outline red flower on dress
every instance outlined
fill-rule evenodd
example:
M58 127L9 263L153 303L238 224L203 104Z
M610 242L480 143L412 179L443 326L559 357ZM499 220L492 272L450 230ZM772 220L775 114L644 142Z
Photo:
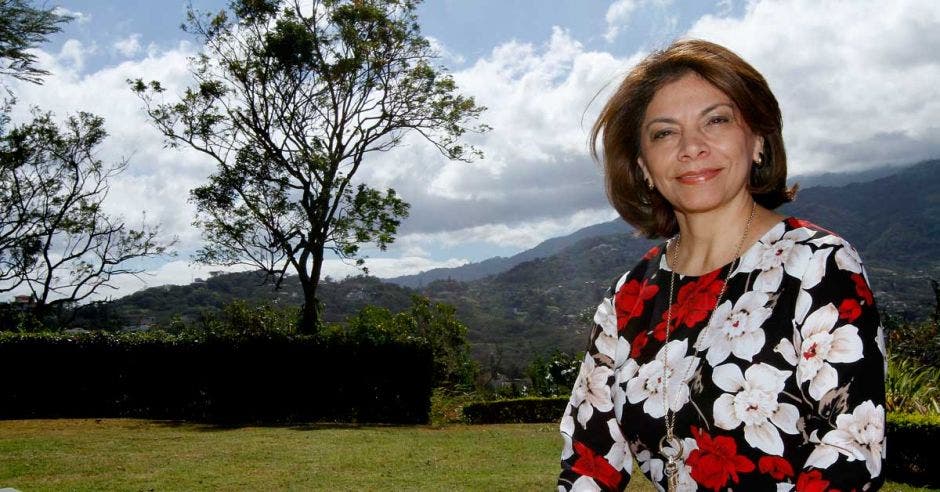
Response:
M806 220L791 217L786 219L786 223L793 229L801 227L818 230L834 236L839 236L835 233Z
M642 259L648 261L655 257L655 256L659 254L660 248L657 246L655 246L649 250L648 251L643 257Z
M642 350L648 342L648 336L646 331L641 331L635 336L631 346L631 350L630 357L635 359L638 358Z
M572 466L572 471L580 475L590 477L601 483L605 489L617 489L621 480L621 476L617 470L602 456L597 454L590 448L579 442L575 441L573 446L578 458Z
M848 298L843 300L839 307L839 318L851 322L855 321L861 314L862 310L860 304L854 299Z
M615 297L615 305L617 320L618 330L623 330L627 323L632 319L641 315L644 309L645 303L656 295L659 290L657 285L648 285L647 279L641 283L635 279L633 279L622 286L618 291Z
M818 470L812 470L812 471L801 473L797 479L797 483L795 488L796 492L825 492L829 484L829 481L823 479L822 473Z
M671 306L672 332L682 324L689 328L706 319L714 309L718 297L725 282L719 278L720 268L679 288L676 302ZM666 310L662 315L662 321L654 327L654 337L661 341L665 341L665 322L670 311Z
M744 456L737 454L737 445L733 438L725 436L718 436L714 438L695 426L691 426L692 434L696 441L698 448L691 451L686 461L691 468L691 477L698 483L707 488L717 491L728 483L729 478L735 483L739 482L738 473L748 473L755 469L754 463Z
M870 288L862 275L857 273L852 275L851 278L855 285L856 292L859 297L866 302L867 305L872 305L874 301L872 292Z
M759 459L758 466L760 472L763 473L768 474L774 479L779 481L794 475L794 470L791 464L783 458L778 456L764 456Z
M786 223L793 229L803 227L812 228L816 228L811 222L793 217L789 217L791 218L786 219Z

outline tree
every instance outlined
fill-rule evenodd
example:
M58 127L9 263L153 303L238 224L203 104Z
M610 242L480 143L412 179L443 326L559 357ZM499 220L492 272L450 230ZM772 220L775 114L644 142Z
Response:
M372 242L382 250L393 241L401 219L407 216L408 206L391 188L383 191L353 180L369 154L395 149L409 131L422 136L449 159L470 161L481 153L459 141L466 131L486 131L486 126L474 122L484 109L458 93L453 78L432 64L435 53L420 33L415 16L416 0L314 0L311 7L299 1L281 10L273 0L234 0L230 10L207 16L190 10L186 29L202 37L206 51L192 61L191 72L197 82L176 103L157 103L156 96L165 91L159 82L128 81L144 101L149 115L170 146L188 145L210 157L218 167L207 184L190 192L197 209L196 225L201 226L207 244L194 258L201 263L226 265L247 264L267 272L278 288L287 272L297 273L304 295L300 331L315 332L320 319L317 291L326 250L362 265L358 245Z
M60 129L49 113L40 113L36 110L31 121L16 127L0 137L0 235L5 242L0 250L0 292L25 285L35 301L34 312L40 321L57 307L67 307L85 299L103 287L113 287L112 278L121 275L136 275L143 272L143 268L132 266L133 260L162 255L173 242L159 239L159 227L143 224L138 228L131 228L119 218L105 214L101 206L109 192L109 180L127 169L126 161L108 167L95 157L96 148L107 136L102 118L86 113L70 117ZM5 226L10 224L16 225L10 233Z
M34 83L41 83L41 78L49 73L35 66L36 56L28 51L46 41L48 36L61 30L60 24L71 20L69 16L59 15L53 10L34 9L24 0L0 0L0 74L11 76L18 79Z

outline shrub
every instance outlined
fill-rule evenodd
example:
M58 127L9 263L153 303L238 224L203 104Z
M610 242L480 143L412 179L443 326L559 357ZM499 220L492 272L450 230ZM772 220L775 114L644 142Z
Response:
M545 359L538 357L527 368L526 374L531 380L534 395L546 397L560 395L566 396L570 393L577 378L583 357L558 351Z
M888 480L898 481L917 486L936 488L940 487L940 467L935 466L935 447L940 438L940 415L929 415L894 413L888 413L887 418L888 429L887 458L885 465L885 475Z
M188 337L159 332L115 335L104 333L70 335L50 334L0 334L0 359L9 367L17 368L17 376L6 379L0 391L0 418L119 417L202 420L221 422L266 421L333 421L415 423L427 422L430 410L432 360L430 351L423 343L403 341L378 343L319 339L313 337L289 335Z
M940 414L940 373L940 368L921 365L915 360L904 356L894 355L888 359L888 371L886 379L886 410L896 412L925 413L931 412Z
M561 419L565 406L568 401L568 397L561 397L543 398L532 397L472 403L464 407L463 412L466 422L474 424L519 423L554 422Z

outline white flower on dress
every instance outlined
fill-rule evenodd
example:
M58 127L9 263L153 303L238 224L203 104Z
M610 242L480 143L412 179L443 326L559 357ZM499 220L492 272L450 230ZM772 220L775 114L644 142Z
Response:
M627 398L630 403L635 404L645 400L643 407L644 412L654 418L662 418L666 412L666 405L664 391L668 392L669 406L672 411L677 412L689 401L690 391L688 384L699 364L700 360L693 356L685 356L688 348L688 339L672 341L662 347L653 360L639 367L638 374L627 382ZM663 363L666 359L665 368Z
M701 351L707 350L706 358L712 367L726 360L731 353L740 358L750 362L765 344L765 335L761 325L772 315L772 310L766 306L769 300L769 295L763 292L748 291L735 302L733 308L730 300L723 303L716 309L705 329L700 332L695 347Z
M584 428L596 409L600 411L610 411L613 407L610 386L606 383L613 372L610 368L602 365L597 365L590 354L586 354L578 375L569 404L578 409L577 419Z
M664 464L663 460L654 457L648 449L645 449L638 453L636 457L640 465L640 470L649 477L654 484L662 480L663 476Z
M838 383L837 371L829 363L843 363L854 362L861 359L863 346L856 327L848 324L833 330L839 318L838 309L830 302L810 314L798 331L794 330L794 339L792 343L788 340L782 339L775 348L790 364L796 366L796 373L798 384L810 381L809 394L818 401L829 391L836 387Z
M565 414L560 423L560 429L563 439L563 447L561 457L562 460L566 460L574 454L573 449L573 434L575 430L574 424L574 420L570 414L570 410L566 409Z
M593 320L602 329L595 340L595 345L599 353L600 353L614 360L618 337L617 320L616 312L611 298L605 298L599 305L596 310Z
M761 271L755 279L753 286L754 290L765 292L775 292L781 284L784 272L796 278L802 278L805 270L813 253L811 248L807 245L798 243L812 237L813 231L803 227L797 228L785 233L786 226L784 222L780 222L764 235L755 245L748 249L741 259L735 273L747 273L756 269Z
M851 414L839 414L836 420L836 429L828 431L807 459L805 466L813 466L819 468L827 468L835 462L839 454L847 456L848 461L864 460L871 477L877 477L881 472L882 461L885 457L885 411L881 404L875 406L871 400L867 400L856 407Z
M764 362L748 367L743 376L739 367L734 364L725 364L714 368L713 379L716 385L728 393L722 394L713 404L713 412L716 426L726 430L734 430L743 423L745 440L752 446L769 454L781 456L785 447L778 429L789 434L797 434L796 423L799 417L799 411L794 405L777 401L786 381L793 371L782 371Z
M627 473L632 475L633 465L633 460L632 453L619 425L617 420L613 419L609 419L607 423L610 435L614 442L610 450L604 457L613 467L617 471L625 470Z
M628 380L632 379L638 370L638 365L636 361L629 357L631 350L631 345L627 340L622 337L618 339L617 346L615 353L615 382L613 388L614 413L619 422L622 417L622 411L627 400L625 386Z
M585 476L581 476L573 483L571 488L571 492L601 492L602 490L596 483L592 478ZM559 487L560 492L564 490L563 487Z

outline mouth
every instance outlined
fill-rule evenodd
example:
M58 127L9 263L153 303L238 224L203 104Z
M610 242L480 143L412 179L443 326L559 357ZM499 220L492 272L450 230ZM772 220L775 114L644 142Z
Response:
M693 185L705 182L717 176L722 170L721 168L707 168L705 169L700 169L684 173L676 177L676 180L683 184Z

